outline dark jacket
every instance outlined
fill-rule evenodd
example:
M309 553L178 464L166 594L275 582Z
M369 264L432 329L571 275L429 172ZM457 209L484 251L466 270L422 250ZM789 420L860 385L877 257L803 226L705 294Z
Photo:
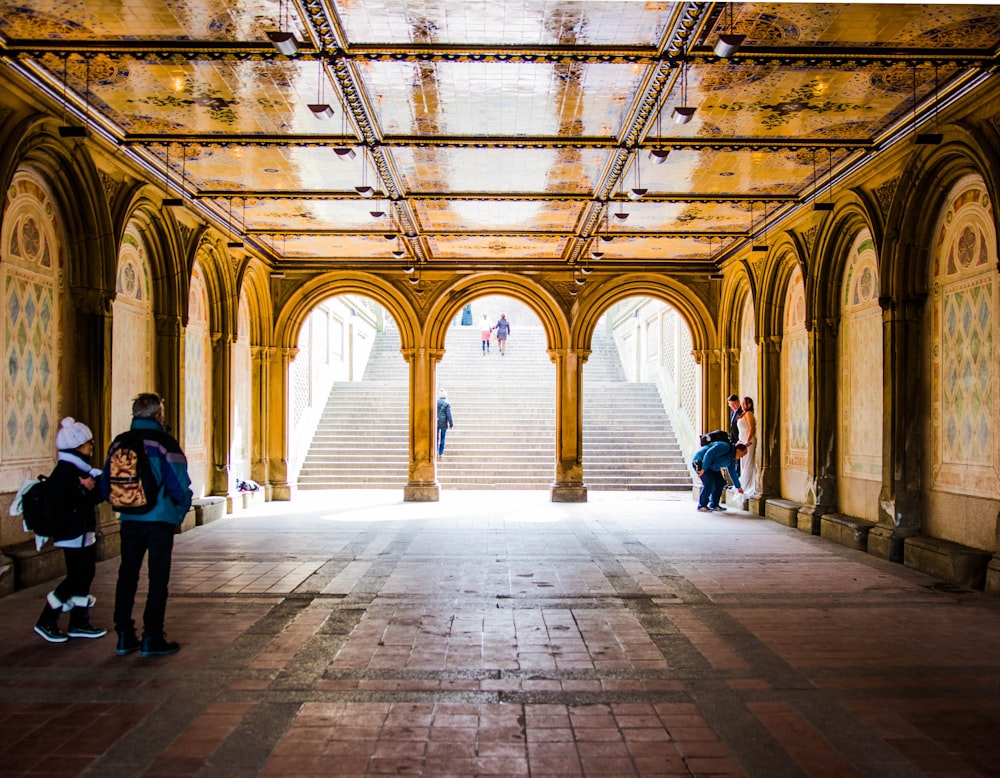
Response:
M141 514L120 514L120 520L154 522L166 522L179 527L190 508L193 496L186 458L177 441L154 419L133 418L130 429L143 431L145 451L158 487L156 504L149 512ZM106 498L109 492L110 461L106 461L100 485L101 492Z
M104 500L99 487L88 491L80 482L80 478L89 475L68 461L58 461L49 478L49 496L51 508L62 518L59 532L52 537L54 541L69 540L96 530L96 515L95 506Z
M714 471L718 472L724 469L728 470L736 488L742 488L739 479L732 465L736 462L734 446L725 441L716 441L698 449L692 456L692 468L696 470Z
M501 318L494 327L498 339L505 339L508 337L510 330L510 326L509 321L505 318Z
M449 428L454 427L451 407L450 403L444 398L439 398L437 402L437 424L438 428Z
M737 422L739 418L741 418L744 412L742 407L739 407L731 412L729 427L729 433L730 441L734 446L739 440L739 430Z

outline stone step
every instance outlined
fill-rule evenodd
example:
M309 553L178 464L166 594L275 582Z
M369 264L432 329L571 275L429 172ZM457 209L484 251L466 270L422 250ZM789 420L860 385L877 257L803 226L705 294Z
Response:
M437 464L437 477L443 488L550 488L555 473L555 369L546 352L546 338L541 326L525 326L513 320L507 355L482 354L478 327L453 326L446 335L446 352L437 370L438 385L447 388L457 426L449 433L446 453ZM408 429L409 369L399 352L398 332L388 330L377 337L362 381L334 385L299 478L301 488L395 488L406 484L409 453ZM691 489L691 479L654 386L624 382L620 359L611 339L599 331L583 373L583 453L585 482L593 489ZM527 311L519 310L517 320L528 320Z

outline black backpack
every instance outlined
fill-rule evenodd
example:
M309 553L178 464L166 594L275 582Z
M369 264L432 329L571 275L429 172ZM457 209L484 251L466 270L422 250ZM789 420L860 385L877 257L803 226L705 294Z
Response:
M38 475L38 481L31 486L21 494L21 508L24 525L37 535L45 537L54 537L58 532L61 525L60 517L52 505L51 487L48 478L43 475Z
M730 440L728 431L720 429L700 435L700 442L702 446L708 445L713 442L729 442Z
M109 448L107 465L104 476L107 489L106 499L115 511L126 514L147 514L157 503L158 485L145 450L144 437L140 431L126 431L116 437Z

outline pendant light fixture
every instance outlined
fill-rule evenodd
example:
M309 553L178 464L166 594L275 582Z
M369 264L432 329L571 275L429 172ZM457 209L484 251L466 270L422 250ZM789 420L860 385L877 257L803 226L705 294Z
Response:
M317 103L307 105L317 119L323 120L334 117L334 112L332 108L325 100L325 86L326 78L323 66L323 57L318 58L318 64Z
M656 112L655 120L656 126L656 146L649 151L648 158L652 164L663 164L666 160L669 154L669 149L662 148L660 144L662 141L662 134L661 121L663 109L662 102L658 102L654 109Z
M640 169L640 155L637 149L634 158L633 163L634 183L633 188L629 191L628 196L630 200L637 201L643 197L648 192L648 188L643 188L641 184Z
M943 134L938 132L937 119L938 95L938 68L935 63L934 70L934 89L932 109L933 126L934 132L924 132L915 134L914 145L939 145L943 139ZM914 130L916 126L917 101L916 84L916 64L913 67L913 92L914 114Z
M164 196L161 202L162 206L167 207L179 207L183 205L182 198L170 196L170 164L169 153L170 145L168 142L165 146L165 161L163 187Z
M813 205L813 211L828 212L834 210L834 205L832 200L822 201L818 200L814 200ZM813 153L814 183L816 194L818 196L820 191L816 168L816 152L814 148ZM830 188L827 192L832 192L832 150L828 149L830 164L828 183Z
M763 201L763 206L764 212L762 226L762 238L764 242L760 244L753 244L751 250L753 252L766 252L770 249L767 243L767 237L766 233L767 225L767 220L766 201ZM751 232L753 228L753 204L751 201Z
M66 118L67 98L68 62L69 54L64 57L63 88L63 124L57 128L59 136L63 138L85 138L87 135L87 130L85 126L69 125ZM86 103L89 107L89 58L86 61L87 84L86 89Z
M673 108L672 117L677 124L686 124L690 122L696 111L696 107L687 105L688 93L688 59L685 47L681 53L681 72L679 77L681 84L681 104Z
M368 158L368 150L366 145L363 151L362 174L362 184L356 187L355 190L361 197L370 198L374 193L373 188L367 184Z
M352 160L356 157L356 153L353 147L349 145L342 145L332 148L338 158ZM346 140L347 134L347 130L346 103L342 111L342 125L341 134Z
M278 11L278 29L266 32L267 37L278 52L287 56L291 56L297 53L298 43L294 34L289 29L289 13L287 4L289 0L279 0Z
M243 248L245 244L241 241L236 239L233 228L232 204L233 198L229 197L229 231L230 235L227 244L227 248L233 249L238 248ZM244 210L245 208L245 198L244 200Z
M733 33L733 3L727 3L728 17L728 23L727 32L719 35L713 52L720 58L727 58L733 56L738 50L745 40L745 35Z

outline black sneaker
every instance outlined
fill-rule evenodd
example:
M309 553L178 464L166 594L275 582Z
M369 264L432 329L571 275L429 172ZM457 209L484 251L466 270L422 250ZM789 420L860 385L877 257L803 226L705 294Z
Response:
M71 638L101 638L107 634L107 630L102 628L97 628L88 623L74 626L70 626L66 634Z
M140 649L141 644L134 631L129 631L125 632L118 632L118 640L116 650L117 655L125 655L131 653Z
M35 632L48 642L55 643L67 642L68 638L67 634L60 630L58 626L54 624L50 625L46 625L36 624L34 628Z
M141 644L141 657L147 657L168 655L176 653L180 650L180 645L176 642L166 640L164 635L149 635L143 634Z

